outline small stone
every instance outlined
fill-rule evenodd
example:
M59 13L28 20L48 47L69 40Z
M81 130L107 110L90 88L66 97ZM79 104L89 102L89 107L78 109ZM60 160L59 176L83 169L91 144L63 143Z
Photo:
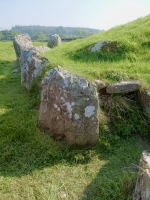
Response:
M67 194L63 192L60 193L60 198L62 199L66 199L67 198Z
M53 48L53 47L61 45L62 41L61 43L61 39L59 35L55 34L53 35L51 35L49 40L48 43L48 47Z
M95 52L96 51L101 50L102 47L104 43L104 41L101 41L96 44L91 48L91 52Z
M63 199L67 198L67 194L63 192L60 193L60 198Z
M102 50L108 53L109 52L110 53L114 53L116 50L119 44L119 42L113 41L101 41L99 42L92 47L91 48L91 52L93 52L97 51Z

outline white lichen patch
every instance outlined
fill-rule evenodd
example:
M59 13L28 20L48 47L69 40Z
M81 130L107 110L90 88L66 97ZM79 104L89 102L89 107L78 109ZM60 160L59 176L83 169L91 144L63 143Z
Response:
M73 117L72 116L72 107L70 103L69 102L65 102L64 104L67 108L67 110L69 114L69 118Z
M60 107L58 105L54 104L54 108L58 110L56 111L60 111Z
M75 104L75 102L73 102L72 101L71 106L74 106Z
M59 105L54 104L54 108L56 108L57 110L58 106Z
M74 117L77 121L80 117L79 114L76 114L75 112Z
M60 98L62 102L66 102L65 101L64 97L62 97Z
M58 105L54 104L54 108L55 108L59 111L60 111L60 107Z
M85 109L85 117L89 117L88 118L92 116L94 113L95 107L93 106L87 106Z

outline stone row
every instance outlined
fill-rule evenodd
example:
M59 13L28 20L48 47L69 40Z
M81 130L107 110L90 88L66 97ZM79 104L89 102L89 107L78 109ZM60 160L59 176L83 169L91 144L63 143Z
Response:
M18 34L15 38L14 36L14 42L13 40L14 47L16 54L17 59L20 63L21 71L21 83L29 90L30 90L33 80L35 80L36 77L41 76L43 68L47 65L48 61L48 59L40 55L40 54L37 49L33 46L32 42L28 34L23 34L19 35Z
M57 140L65 141L69 146L74 146L85 147L94 145L97 143L99 136L98 104L98 95L97 91L96 84L88 81L87 79L70 73L64 70L60 67L50 70L47 76L42 80L41 87L42 88L41 95L41 99L39 111L38 122L38 126L40 129L47 130L51 137ZM33 80L37 77L41 75L45 60L47 61L47 59L41 56L33 45L30 38L28 34L20 35L14 38L14 46L16 53L17 58L20 62L21 70L21 83L28 89L30 89ZM43 49L43 47L38 47L39 50Z

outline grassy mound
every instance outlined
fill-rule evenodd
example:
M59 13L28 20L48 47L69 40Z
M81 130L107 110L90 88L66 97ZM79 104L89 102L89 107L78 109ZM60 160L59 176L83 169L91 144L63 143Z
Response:
M139 19L124 25L113 28L109 30L92 36L67 43L65 43L60 47L54 48L49 52L43 53L51 62L51 66L55 67L59 65L68 70L80 75L86 76L88 78L92 80L97 79L102 79L109 83L120 80L135 79L139 79L143 87L149 87L150 83L150 69L149 65L150 59L150 42L149 40L150 36L149 23L150 19L150 15ZM119 43L117 50L113 53L106 51L90 52L88 48L99 42L100 41L115 41Z
M11 70L19 66L14 66L15 56L12 42L0 42L0 148L0 199L15 200L25 199L52 200L67 199L80 200L103 200L107 199L116 200L131 200L137 176L137 169L134 165L138 165L141 154L141 152L149 146L149 141L145 142L143 138L148 135L149 125L149 120L140 109L140 106L131 98L126 100L126 97L112 96L106 100L103 108L106 112L101 111L100 116L100 138L98 144L90 149L77 150L68 148L64 143L55 141L37 128L37 120L40 91L36 86L28 93L20 83L20 73L13 74ZM149 88L150 83L149 74L150 69L149 64L150 53L149 38L150 34L149 29L149 25L150 15L130 23L90 37L66 43L43 54L51 61L51 64L45 73L52 67L59 65L67 70L86 77L92 80L99 78L109 82L131 79L140 79L143 87ZM117 50L112 54L108 51L101 51L92 53L87 49L102 40L118 42ZM39 42L34 45L44 45Z

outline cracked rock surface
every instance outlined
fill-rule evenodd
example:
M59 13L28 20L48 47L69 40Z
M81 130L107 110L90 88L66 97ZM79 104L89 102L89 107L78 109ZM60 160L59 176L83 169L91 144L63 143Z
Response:
M28 34L23 34L19 35L18 34L15 38L14 36L14 43L13 41L15 51L16 53L17 60L19 60L21 69L21 83L29 90L30 90L32 82L35 78L42 75L42 71L44 67L48 64L48 59L40 55L40 54L33 45L31 40Z
M39 113L38 126L43 129L47 130L51 136L57 140L61 140L65 141L70 146L90 146L95 145L98 139L99 135L98 109L98 97L96 88L95 84L82 77L72 74L64 70L60 67L50 70L48 74L42 81L42 88L41 101Z

